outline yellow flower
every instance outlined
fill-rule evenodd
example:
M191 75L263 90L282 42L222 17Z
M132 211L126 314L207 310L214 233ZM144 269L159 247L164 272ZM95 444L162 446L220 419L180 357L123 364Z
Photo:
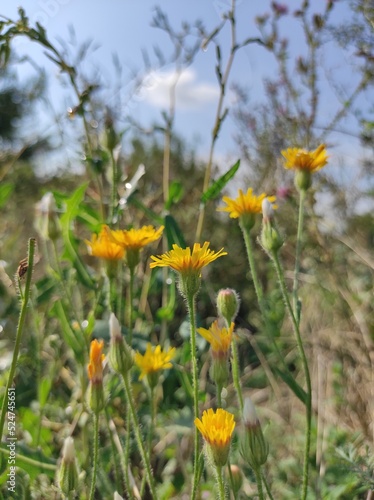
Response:
M202 415L202 419L196 418L194 422L196 426L201 433L204 439L210 447L215 464L221 466L225 465L227 461L231 439L231 437L235 427L234 415L220 408L217 408L216 413L211 409L205 410Z
M105 356L102 352L104 345L104 341L101 340L100 342L96 339L91 342L90 349L90 361L88 365L88 375L91 382L93 384L101 383L103 378L103 365L102 363L105 358Z
M275 196L267 196L264 192L258 196L254 195L252 188L248 188L246 195L240 188L239 191L239 195L237 198L233 199L227 196L223 197L223 200L228 206L219 208L216 210L230 213L230 218L236 218L247 215L257 214L262 212L262 202L266 197L270 202L274 202L276 198Z
M216 252L208 248L210 243L209 242L205 242L202 247L199 243L195 243L191 253L191 248L189 247L183 249L174 243L172 250L160 256L150 256L153 261L150 265L151 268L160 267L170 267L183 275L187 275L193 272L197 272L200 274L201 269L213 261L222 256L227 255L227 252L223 252L223 247L220 251Z
M289 148L285 150L281 151L281 153L285 160L284 163L285 168L288 169L301 170L313 173L323 168L327 163L328 157L326 151L326 147L324 144L320 144L316 150L312 151L307 151L303 149L295 148Z
M184 298L195 296L199 290L200 284L201 269L213 261L222 256L228 254L222 250L215 252L209 248L209 242L205 242L202 247L198 242L194 244L192 251L190 247L182 249L178 245L174 244L172 250L160 256L150 256L153 261L150 265L151 268L160 267L169 267L181 274L178 284L179 289Z
M198 328L197 332L209 342L211 346L212 350L213 357L226 357L229 351L231 345L234 327L234 323L232 322L229 328L220 328L218 324L218 319L212 323L212 324L208 330L204 328Z
M157 230L152 226L144 226L140 229L136 229L132 228L128 230L118 230L110 231L113 237L117 244L118 244L126 250L130 249L135 250L140 249L149 244L159 239L163 232L164 226L162 226Z
M117 244L111 235L111 232L108 226L103 226L98 236L97 234L92 235L91 241L86 241L90 254L97 257L110 261L115 261L119 260L123 258L125 253L124 248Z
M138 352L135 353L134 358L135 363L141 371L139 378L141 380L146 376L151 375L161 370L171 368L172 366L171 359L174 357L176 349L174 348L170 348L166 351L162 352L160 345L153 347L148 342L145 354L143 356Z

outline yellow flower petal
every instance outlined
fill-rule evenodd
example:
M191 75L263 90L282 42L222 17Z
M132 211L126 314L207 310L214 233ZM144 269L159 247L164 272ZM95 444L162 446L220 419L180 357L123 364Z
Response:
M153 348L149 342L147 345L145 354L143 355L138 352L135 353L134 358L135 363L141 371L139 379L142 379L149 374L165 369L171 368L172 366L171 359L175 356L176 348L170 348L166 351L162 352L160 344Z
M135 250L140 249L153 242L157 240L161 237L164 227L165 226L161 226L157 231L153 226L148 225L138 229L133 228L128 230L118 230L110 231L116 243L125 249L130 249Z
M204 328L198 328L197 332L207 340L211 345L212 351L214 356L227 356L231 345L234 327L234 323L232 322L229 328L220 328L218 324L218 320L212 323L212 324L208 330Z
M220 207L216 210L230 213L230 218L237 218L243 215L262 213L262 201L266 198L272 203L276 200L276 196L267 196L264 192L258 196L254 195L252 188L248 188L246 195L240 188L238 197L234 199L226 196L224 196L222 200L228 205L225 207ZM273 209L277 207L273 205Z
M220 251L215 252L209 248L209 242L205 242L202 247L199 243L195 243L192 250L188 247L183 249L174 243L172 250L160 256L150 256L153 261L150 265L151 268L160 267L169 267L182 274L187 274L191 272L200 272L201 269L213 261L222 256L227 255L227 252L223 252L223 247Z
M92 383L101 383L103 378L103 360L105 359L105 355L102 352L104 345L104 341L99 341L96 339L91 342L90 349L90 361L88 365L88 372L89 378Z
M91 241L85 240L91 255L107 260L121 260L124 256L125 252L123 248L112 239L110 228L104 225L98 236L97 234L92 235Z
M201 420L197 417L194 421L196 426L208 444L215 448L226 448L231 441L231 437L235 427L234 415L221 408L218 408L215 413L212 409L204 410Z
M326 151L326 146L322 143L318 148L313 151L308 151L303 149L297 148L289 148L285 150L281 151L281 153L284 158L284 166L286 169L303 170L313 173L323 168L327 164L328 158Z

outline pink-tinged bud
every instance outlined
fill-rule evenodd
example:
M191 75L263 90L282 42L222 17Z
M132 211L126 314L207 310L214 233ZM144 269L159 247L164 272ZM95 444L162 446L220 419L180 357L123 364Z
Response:
M76 462L75 453L74 442L73 438L69 436L65 439L62 454L62 458L59 471L58 478L58 483L62 491L66 497L70 497L72 493L76 492L78 487L78 472Z
M133 357L130 348L126 342L122 334L120 325L118 320L112 312L109 320L110 340L109 361L114 371L123 375L124 375L130 370L133 365Z
M264 198L264 199L262 202L262 209L263 219L263 223L269 222L273 219L274 215L274 212L273 207L268 198Z
M111 340L116 341L123 338L122 337L121 328L118 320L114 313L110 313L109 323L109 327Z
M47 192L36 206L35 223L35 227L39 233L41 237L45 240L49 239L53 241L57 239L60 236L61 232L60 222L57 213L57 208L53 194L51 192Z
M264 249L270 254L279 250L283 244L283 239L279 233L274 220L274 210L272 205L266 197L262 202L263 221L260 241Z
M259 422L256 411L255 407L252 401L249 397L246 397L244 401L243 416L243 421L246 427L254 427L260 425Z
M230 468L230 473L232 480L231 486L232 486L234 493L238 493L240 490L242 486L243 482L243 474L241 470L237 465L231 463Z
M243 413L243 420L245 427L244 435L241 444L240 450L243 457L253 469L257 469L266 463L269 451L268 443L265 440L259 420L254 406L250 398L245 398Z

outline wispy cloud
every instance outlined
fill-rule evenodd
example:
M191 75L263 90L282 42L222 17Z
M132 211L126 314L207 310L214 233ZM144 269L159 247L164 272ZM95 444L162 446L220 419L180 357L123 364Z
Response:
M176 88L176 104L178 109L186 111L200 109L204 106L208 105L217 99L219 95L219 90L217 86L211 83L198 81L196 72L188 67L180 76ZM146 80L146 92L143 91L146 102L153 106L160 108L168 107L170 96L170 89L175 82L176 74L172 71L166 72L152 72Z

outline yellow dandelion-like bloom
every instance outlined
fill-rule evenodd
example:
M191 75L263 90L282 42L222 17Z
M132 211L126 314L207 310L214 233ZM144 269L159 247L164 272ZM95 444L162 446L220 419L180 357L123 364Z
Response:
M231 345L233 334L234 327L234 323L232 322L229 328L220 328L217 320L212 323L212 324L208 330L204 328L198 328L196 331L210 343L212 349L212 353L214 357L226 357L229 351Z
M217 252L215 252L209 248L210 242L205 242L202 247L199 243L195 243L192 250L188 247L183 249L174 243L172 250L160 256L150 256L153 261L150 265L151 268L160 267L169 267L182 274L183 275L189 275L191 272L200 274L201 269L213 261L222 256L227 255L227 252L224 252L223 248Z
M240 188L239 191L239 196L235 199L225 196L221 199L228 205L225 207L220 207L216 210L230 213L229 214L230 218L238 218L242 216L253 215L262 212L262 201L266 198L272 203L276 200L276 196L267 196L264 192L258 196L254 195L252 188L248 188L246 195ZM272 207L276 208L275 206Z
M217 465L224 466L227 461L231 439L235 426L234 415L221 408L218 408L215 413L213 409L204 410L201 420L197 417L194 421L195 425L198 429L207 443L211 448L213 458L216 464Z
M284 165L286 169L300 170L305 171L312 173L320 170L327 164L328 158L325 144L320 144L318 148L313 151L308 151L303 149L297 148L289 148L285 150L281 151L281 153L285 160Z
M120 260L124 257L125 253L124 248L117 243L113 238L110 230L107 226L103 226L99 234L100 235L93 234L91 240L92 241L85 240L91 255L97 257L110 261L115 261Z
M134 358L135 363L141 371L139 378L141 381L146 375L151 375L161 370L167 369L172 367L171 359L175 356L176 348L170 348L166 351L162 352L160 344L153 348L149 342L147 345L146 351L143 355L138 352L135 353Z
M90 361L88 365L88 375L90 380L92 384L102 383L103 375L103 361L105 358L105 356L102 352L104 345L104 341L99 341L96 339L91 342L90 349Z
M157 231L153 226L149 225L150 226L144 226L140 229L136 229L132 228L128 230L115 230L111 231L111 235L112 235L116 243L125 249L138 250L153 242L157 240L161 237L164 227L165 226L161 226Z

